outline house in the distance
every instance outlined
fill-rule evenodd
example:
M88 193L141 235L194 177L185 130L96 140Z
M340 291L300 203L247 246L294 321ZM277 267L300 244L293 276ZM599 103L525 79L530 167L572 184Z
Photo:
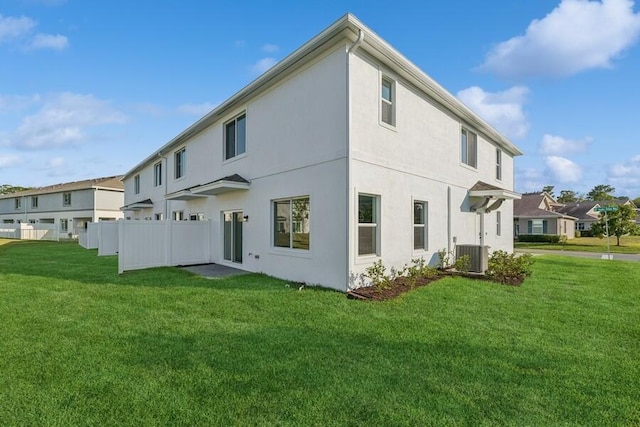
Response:
M79 231L84 230L87 223L102 220L114 220L122 218L123 214L120 209L124 201L124 186L121 180L122 175L72 182L62 183L23 191L11 194L0 195L0 222L4 224L55 224L59 238L76 237Z
M420 256L434 264L439 250L453 251L456 245L468 244L512 251L513 200L520 196L514 192L514 157L521 154L520 150L354 16L347 14L132 168L125 176L125 216L134 219L211 220L213 230L212 261L291 280L346 290L368 266L381 259L386 266L401 266Z
M522 197L514 202L514 233L516 238L521 235L553 235L566 236L569 240L575 237L575 227L576 217L559 211L562 205L545 192L530 193L523 194Z

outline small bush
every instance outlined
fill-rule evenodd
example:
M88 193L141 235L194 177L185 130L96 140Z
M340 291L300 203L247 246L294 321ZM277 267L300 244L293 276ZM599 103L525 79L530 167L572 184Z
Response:
M529 242L552 243L558 243L560 240L560 236L556 235L523 235L518 235L518 242Z
M568 237L565 235L561 235L563 236L559 236L559 243L563 245L565 245L567 243Z
M451 255L447 250L443 248L437 252L438 258L438 262L436 266L436 268L440 270L444 270L451 266Z
M377 260L372 266L366 268L365 271L364 276L371 280L371 285L383 289L387 288L391 283L391 279L386 273L386 268L381 260Z
M437 275L437 269L430 267L424 258L418 258L416 259L412 259L412 262L411 266L405 267L406 276L410 283L414 283L416 279L421 278L428 278L433 277Z
M469 255L462 255L457 258L453 264L453 267L458 271L463 272L467 272L470 270L471 264L471 259Z
M531 267L533 263L533 258L531 254L522 254L517 257L514 253L510 254L504 251L499 250L492 253L488 261L488 267L486 274L490 279L499 283L513 285L519 285L527 277L531 275Z

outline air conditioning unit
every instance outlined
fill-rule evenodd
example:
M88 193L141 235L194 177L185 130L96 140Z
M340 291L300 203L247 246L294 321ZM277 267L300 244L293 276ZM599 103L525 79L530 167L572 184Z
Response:
M456 259L460 258L461 256L468 255L470 259L470 267L469 271L472 272L483 273L488 267L488 246L476 245L456 245Z

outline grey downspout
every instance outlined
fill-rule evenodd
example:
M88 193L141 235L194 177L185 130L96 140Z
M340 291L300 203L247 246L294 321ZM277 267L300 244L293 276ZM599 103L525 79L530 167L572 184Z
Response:
M452 238L451 221L451 188L449 185L447 188L447 249L448 253L451 253L451 242Z

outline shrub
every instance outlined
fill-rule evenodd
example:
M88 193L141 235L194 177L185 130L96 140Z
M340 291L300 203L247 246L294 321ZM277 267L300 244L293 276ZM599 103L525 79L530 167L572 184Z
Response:
M488 261L488 268L485 274L492 280L504 284L517 285L521 284L524 279L531 275L531 267L533 263L533 258L531 254L522 254L517 257L514 253L510 254L504 251L499 250L492 253Z
M471 264L471 259L469 255L463 255L461 256L460 256L454 261L453 266L457 271L463 272L467 272L470 270Z
M436 269L429 266L426 261L422 258L418 258L416 259L412 259L412 263L411 266L405 267L406 277L410 279L414 279L424 277L426 278L435 276L437 273Z
M438 258L438 262L436 266L436 268L440 270L444 270L450 266L451 264L451 255L447 250L443 248L437 252Z
M553 243L558 243L561 237L557 235L532 235L524 234L518 236L518 242L530 242Z
M365 271L364 276L371 280L371 285L383 289L387 288L391 283L391 279L386 273L386 268L381 260L377 260L374 264L366 268Z

